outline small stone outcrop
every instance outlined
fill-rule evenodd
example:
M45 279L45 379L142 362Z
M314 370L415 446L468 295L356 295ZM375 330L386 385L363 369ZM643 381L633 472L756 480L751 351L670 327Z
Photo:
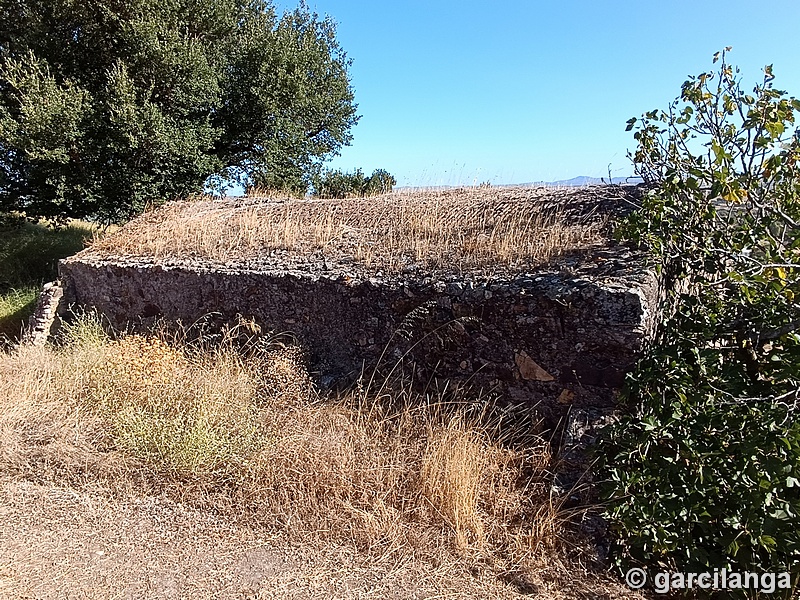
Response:
M20 343L25 345L42 346L55 334L60 325L60 312L63 308L62 299L64 291L59 281L46 283L39 295L36 307L28 322L28 326L22 336Z

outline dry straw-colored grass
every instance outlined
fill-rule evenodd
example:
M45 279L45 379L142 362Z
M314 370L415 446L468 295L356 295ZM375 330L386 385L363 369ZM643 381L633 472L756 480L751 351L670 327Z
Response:
M157 337L131 335L109 341L94 320L84 319L70 329L65 349L22 348L0 358L0 469L36 480L165 493L198 506L205 506L285 531L299 540L335 539L374 554L396 553L412 556L469 556L516 564L541 556L543 550L558 544L560 513L549 497L548 472L549 454L545 443L522 449L510 449L497 442L478 419L436 403L405 404L390 409L354 392L351 396L324 399L315 394L297 349L279 348L244 358L230 348L213 351L182 348Z
M465 189L408 193L397 192L367 199L270 201L266 200L218 201L202 200L170 204L140 218L94 245L95 252L156 257L193 257L222 262L253 259L278 249L302 254L321 253L332 259L346 258L389 273L413 266L464 270L539 265L564 252L588 247L602 240L606 221L596 214L566 214L571 201L586 192L530 188L502 190Z

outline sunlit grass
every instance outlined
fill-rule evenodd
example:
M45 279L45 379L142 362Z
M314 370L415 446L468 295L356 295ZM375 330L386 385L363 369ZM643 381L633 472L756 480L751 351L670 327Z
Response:
M74 221L65 227L53 228L43 224L24 223L14 227L3 227L0 231L0 340L15 340L35 307L36 297L43 284L56 278L58 261L83 249L88 241L94 238L98 231L96 226L88 222Z
M38 288L33 286L27 286L21 288L11 289L4 293L0 293L0 338L14 339L18 337L23 325L32 313L35 307L38 292Z
M38 285L56 278L58 260L71 255L83 249L86 243L91 240L97 231L97 226L86 222L74 221L66 226L59 228L52 228L42 224L25 223L21 227L4 229L0 237L0 291L23 285Z
M520 561L559 541L555 537L539 538L537 532L550 531L560 517L549 501L549 447L541 440L523 449L511 449L496 439L480 418L430 398L411 398L390 408L360 392L324 397L315 392L297 349L280 347L246 358L227 347L198 350L151 336L129 335L110 340L92 317L84 316L62 331L62 348L22 348L0 357L0 469L35 473L37 478L93 477L98 481L140 481L143 468L154 492L170 492L185 501L236 512L266 524L278 525L300 539L331 538L374 549L403 549L409 553L471 555L490 553Z
M566 252L588 248L602 240L608 224L602 214L569 215L570 202L583 196L571 191L557 193L544 189L474 189L396 193L367 198L337 200L277 199L223 202L201 199L191 202L171 203L126 225L117 233L92 246L100 254L180 258L188 256L226 262L260 258L275 250L307 255L321 253L333 260L353 261L374 270L399 272L412 265L427 269L461 270L506 268L515 269L541 265Z

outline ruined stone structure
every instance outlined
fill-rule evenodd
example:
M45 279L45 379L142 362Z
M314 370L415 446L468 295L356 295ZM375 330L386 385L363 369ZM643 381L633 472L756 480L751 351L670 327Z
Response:
M58 311L65 309L61 305L61 300L63 296L63 288L55 282L46 283L39 295L35 309L29 320L28 326L21 340L21 344L29 344L35 346L43 346L59 327L59 318Z
M258 268L210 266L186 261L131 259L100 256L89 250L61 262L60 271L68 303L95 307L117 327L143 327L161 318L190 324L211 312L221 321L235 321L237 315L251 317L268 330L293 333L308 352L319 382L349 382L379 366L401 365L419 386L434 386L445 380L469 382L484 390L494 390L513 400L534 406L551 426L575 409L608 409L653 324L657 289L655 277L641 266L639 257L624 247L611 246L576 263L570 261L514 276L367 277L354 274L348 265L327 264L325 270L301 270L263 261Z

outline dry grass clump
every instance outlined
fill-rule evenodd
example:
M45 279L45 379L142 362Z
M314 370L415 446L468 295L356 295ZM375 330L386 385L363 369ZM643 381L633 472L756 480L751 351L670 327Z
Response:
M440 403L405 404L392 410L358 395L328 399L315 395L297 349L275 349L245 358L228 348L202 352L174 346L158 338L129 335L109 341L95 321L86 319L68 329L66 346L60 350L23 348L0 359L0 469L36 479L115 487L141 486L152 492L163 491L199 506L208 506L286 531L300 539L337 539L374 553L425 556L459 555L520 564L557 543L559 514L549 495L547 446L543 443L523 450L503 447L476 418L468 417L466 412Z
M257 258L276 250L305 255L320 252L330 259L352 260L374 269L395 272L411 267L469 270L496 267L520 268L542 264L566 251L586 248L601 241L606 227L604 218L590 212L581 216L567 213L578 192L548 192L540 189L502 190L473 189L423 192L414 194L394 193L368 199L257 201L203 201L174 203L139 218L114 235L103 239L93 246L95 251L107 254L125 254L160 258L193 257L226 263Z
M256 383L243 368L238 357L229 352L208 358L192 360L179 350L157 339L148 339L133 335L109 343L104 357L90 371L86 388L87 404L109 424L111 434L117 445L152 464L178 473L205 476L229 469L231 465L243 460L257 443L258 428L253 403L257 391Z
M478 513L478 506L480 490L490 457L484 452L484 445L473 432L456 418L445 426L430 431L422 461L420 477L424 494L432 506L436 508L455 533L457 547L464 548L484 538L483 521Z
M23 346L9 354L0 354L0 468L36 481L54 481L104 486L107 481L127 471L127 457L108 451L111 443L104 422L85 409L81 393L86 381L86 372L95 361L101 360L103 348L90 327L86 327L83 338L74 353L56 353L47 348Z

